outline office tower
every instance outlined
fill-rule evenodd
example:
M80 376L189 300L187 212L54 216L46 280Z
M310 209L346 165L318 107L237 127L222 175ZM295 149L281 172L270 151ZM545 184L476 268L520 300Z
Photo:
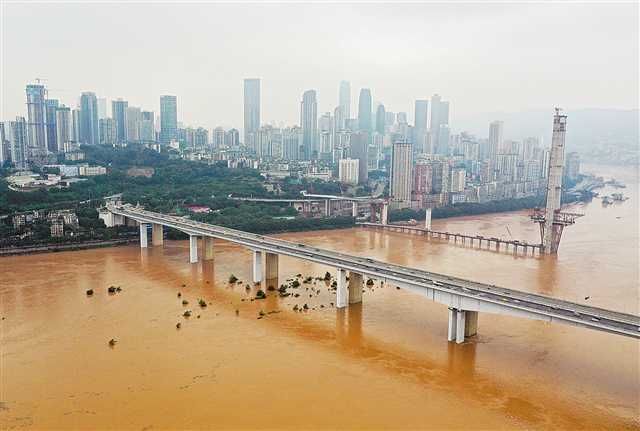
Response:
M59 105L58 100L54 99L46 99L45 102L46 127L47 141L47 148L49 152L58 152L58 146L56 136L56 111Z
M128 102L119 98L118 100L112 101L112 117L115 121L116 129L116 139L118 143L122 143L126 142L126 110L128 106Z
M86 144L95 145L99 144L99 128L97 106L97 99L95 93L91 92L83 92L80 99L80 141Z
M350 158L359 160L358 177L357 184L366 184L368 180L368 145L369 137L367 132L361 131L359 132L351 133L350 142Z
M360 160L348 158L339 160L339 182L347 184L356 185L360 182L358 181L360 168Z
M351 114L350 110L351 104L351 89L349 81L341 81L339 91L339 100L340 116L341 122L340 120L338 129L347 129L346 121L350 118Z
M492 121L489 126L488 151L488 157L491 161L495 162L498 154L502 152L503 137L503 131L504 125L503 121Z
M155 119L154 112L150 111L142 111L141 114L139 126L139 140L142 142L155 142Z
M176 96L168 95L164 95L160 97L160 141L164 143L168 143L172 140L177 138L177 100Z
M317 150L316 146L317 132L317 103L315 90L308 90L304 92L301 104L301 118L300 122L302 127L303 139L302 147L303 152L301 155L302 159L307 160L317 158Z
M108 117L107 112L107 102L106 98L99 98L97 99L98 117L99 119Z
M30 84L26 86L27 114L27 146L34 151L41 153L46 153L48 148L47 143L46 117L45 98L46 91L44 85L38 84Z
M135 107L130 106L126 108L126 142L131 143L140 142L139 126L141 119L141 108Z
M212 148L215 149L219 149L225 146L225 132L223 128L221 127L217 127L213 130L212 137Z
M416 150L427 153L427 143L426 138L428 127L428 108L429 100L415 100L414 125L414 142L416 145Z
M450 131L448 125L441 124L439 130L437 142L437 146L433 148L434 153L441 155L450 155L449 144L450 135Z
M65 147L65 144L71 141L72 133L72 129L71 110L67 106L61 105L56 111L56 133L57 151L60 152L64 151Z
M412 144L405 142L394 142L392 148L392 154L390 180L390 194L392 202L396 208L401 208L409 206L411 201L411 192L413 175L412 172Z
M260 127L261 117L260 83L260 79L244 79L244 140L243 144L247 146L249 142L249 135L255 135Z
M375 129L377 133L384 134L385 130L386 114L384 105L380 104L377 109L376 114L376 125Z
M100 136L100 145L115 146L117 141L116 136L117 134L116 123L115 119L109 118L102 118L99 120Z
M27 160L28 153L27 149L28 143L27 123L24 117L17 116L15 121L10 121L8 129L9 152L13 165L18 169L25 169Z
M5 124L4 122L0 122L0 167L4 166L5 161L10 158L8 154L8 146L6 150L5 151L5 146L7 142L5 128ZM7 126L8 128L8 123Z
M194 147L200 150L207 149L209 146L209 134L207 129L200 127L194 130L193 143Z
M359 96L358 113L358 130L366 131L367 132L371 132L372 128L372 123L371 119L372 113L372 101L370 89L364 88L360 92Z
M448 127L449 123L449 102L443 101L438 94L434 94L431 99L431 111L430 132L431 146L433 151L439 154L443 154L443 150L441 149L439 139L441 134L440 130L443 125Z
M282 158L286 160L300 160L300 150L302 145L303 137L303 133L301 127L293 127L289 128L285 128L282 133Z

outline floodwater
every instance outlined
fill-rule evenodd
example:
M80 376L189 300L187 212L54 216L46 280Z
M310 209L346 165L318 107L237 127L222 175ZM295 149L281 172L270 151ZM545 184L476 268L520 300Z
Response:
M251 275L251 252L240 247L216 240L214 261L188 264L188 243L179 241L143 250L135 246L1 258L0 263L0 348L0 429L336 429L639 429L640 344L637 340L569 326L480 313L478 335L459 345L446 342L447 308L390 285L366 287L362 303L339 311L332 306L335 297L321 280L290 291L300 296L282 298L270 291L266 300L254 300L256 287L244 288ZM402 234L357 229L281 235L287 239L420 268L638 314L638 176L632 169L593 167L593 171L626 182L628 201L604 208L599 200L571 208L586 215L566 229L558 257L516 256ZM537 242L538 231L524 212L435 220L433 229L484 234ZM297 274L321 276L330 268L281 256L279 268L279 283ZM228 278L233 272L244 283L229 285ZM120 285L123 291L110 295L106 288ZM307 303L310 310L297 312L291 308ZM200 297L209 304L205 309L197 305ZM193 311L191 317L182 317L185 308ZM84 292L91 287L96 292L89 298Z

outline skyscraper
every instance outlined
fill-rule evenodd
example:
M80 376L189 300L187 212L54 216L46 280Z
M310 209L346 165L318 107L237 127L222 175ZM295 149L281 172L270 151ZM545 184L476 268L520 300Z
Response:
M431 99L431 121L430 128L431 146L433 151L438 154L445 154L445 152L441 146L440 141L441 132L440 129L443 125L448 127L449 123L449 102L441 100L441 96L434 94ZM442 143L443 147L445 144L448 146L449 143Z
M502 149L503 139L503 131L504 125L503 121L492 121L489 126L488 153L488 158L495 164L497 154L501 153Z
M376 132L380 134L384 134L385 132L385 126L386 114L384 105L380 104L377 109L376 114L376 123L375 128Z
M126 110L128 106L128 102L121 99L116 100L112 101L112 117L115 121L116 131L116 139L117 143L122 143L126 142Z
M11 161L16 168L21 169L26 168L28 139L27 124L24 117L16 117L16 121L9 122L8 135L9 145Z
M351 112L350 113L351 99L351 89L349 81L341 81L339 91L339 95L340 121L338 129L346 129L346 120L350 118Z
M317 150L316 146L317 134L317 109L316 90L308 90L304 92L301 104L301 118L300 122L302 127L303 136L302 149L303 150L302 159L309 160L317 157Z
M135 143L140 141L140 131L141 113L141 109L137 107L129 106L126 110L126 142L131 143Z
M91 92L83 92L80 99L80 141L87 144L94 145L99 145L99 129L97 105L97 99L95 93Z
M138 129L139 137L140 142L155 142L155 133L154 116L154 112L150 111L142 111L141 114L140 121Z
M414 142L416 145L416 151L421 151L427 154L427 143L426 138L428 123L428 108L429 100L415 100L414 125Z
M358 115L358 129L364 131L371 132L372 128L372 123L371 119L372 113L372 101L370 89L364 88L360 92L359 96Z
M409 206L411 201L411 189L413 176L412 171L412 144L405 142L394 142L392 148L392 154L390 180L390 193L392 204L397 208L403 208Z
M358 170L358 178L357 180L358 184L366 184L368 177L368 145L369 137L367 132L361 131L359 132L351 133L350 142L350 155L352 159L356 159L359 161Z
M80 142L80 128L81 130L80 121L81 123L80 109L73 109L72 112L72 133L71 138L73 142L78 143Z
M98 119L107 118L107 103L106 98L98 98L97 100L98 114Z
M65 143L70 142L71 138L72 127L71 118L71 113L70 109L62 104L56 111L56 133L57 151L62 152L65 148Z
M45 99L46 117L47 143L47 147L49 152L57 152L58 148L56 136L56 111L59 104L58 100L54 99Z
M45 95L46 91L44 85L38 84L31 84L26 86L27 112L27 117L26 130L28 147L36 152L47 153L46 113L45 102Z
M249 141L249 135L255 136L260 127L261 117L261 112L260 107L261 103L260 98L260 79L244 79L244 146L248 145Z
M101 145L114 146L116 145L116 123L114 119L110 118L102 118L99 120L100 134L100 141Z
M160 97L160 141L164 143L168 143L172 140L177 138L177 100L176 96L168 95L164 95Z

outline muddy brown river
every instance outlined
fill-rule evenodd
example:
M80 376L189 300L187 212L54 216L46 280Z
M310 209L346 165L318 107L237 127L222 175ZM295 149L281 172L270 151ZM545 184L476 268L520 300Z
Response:
M251 253L242 247L216 240L214 261L188 264L188 242L174 241L148 250L133 246L0 258L0 429L462 429L639 429L640 344L637 340L580 328L498 315L480 314L478 334L460 345L447 342L447 308L390 285L375 284L363 292L363 302L338 311L333 305L336 295L320 280L289 291L300 295L282 298L272 291L265 300L252 300L257 288L244 286L251 278ZM376 232L362 228L280 235L286 239L419 268L630 313L639 314L638 229L638 175L634 169L584 167L588 171L622 180L628 187L621 191L631 199L604 208L599 200L570 207L586 215L566 229L558 257L527 257L398 233ZM433 221L433 229L539 241L538 230L525 211ZM332 268L281 256L279 268L280 283L297 274L319 277ZM243 283L228 284L230 274L236 275ZM108 294L108 286L121 286L120 293ZM89 298L84 292L91 287L96 292ZM208 304L204 309L197 304L200 298ZM602 195L617 191L607 188Z

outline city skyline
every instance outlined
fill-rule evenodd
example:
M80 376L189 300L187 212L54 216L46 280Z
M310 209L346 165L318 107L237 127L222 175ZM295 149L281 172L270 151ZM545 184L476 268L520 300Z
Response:
M339 105L337 88L343 79L351 83L351 118L361 88L371 88L373 111L381 101L389 112L407 112L409 118L414 118L414 100L425 99L438 92L456 103L451 112L451 122L463 121L465 116L498 111L548 108L548 105L561 104L566 109L613 107L623 109L637 108L637 40L627 37L637 31L636 5L616 5L602 9L599 5L485 5L478 9L476 6L411 5L416 18L388 5L341 6L337 21L353 20L352 23L325 40L317 37L317 25L310 21L307 12L311 10L324 15L330 7L325 5L271 5L267 17L274 23L281 22L277 11L287 9L291 30L305 24L306 32L301 33L300 41L289 41L281 46L292 46L297 52L305 41L307 49L301 52L301 59L292 60L285 69L276 64L288 50L264 49L250 45L250 35L238 35L223 45L216 43L215 31L224 31L228 24L222 22L220 30L211 30L213 35L200 35L194 28L199 26L178 27L170 35L161 35L153 25L136 24L140 34L146 34L136 58L120 58L114 51L128 35L138 40L140 36L124 30L109 45L99 37L94 42L114 59L109 64L103 64L87 51L95 65L47 70L41 66L56 54L60 64L75 64L68 61L72 52L51 45L57 43L63 47L72 35L86 26L95 27L98 35L109 20L108 18L123 7L101 6L101 23L90 17L80 5L66 5L63 13L50 5L37 5L48 19L62 27L51 41L33 40L22 28L27 19L37 19L26 13L33 5L7 4L3 10L3 82L2 118L13 118L24 113L23 85L40 76L49 88L49 96L73 108L80 92L93 91L98 97L114 100L121 97L133 105L157 111L157 95L174 94L181 100L179 122L212 126L239 127L242 124L242 95L243 78L260 77L263 123L295 124L299 117L298 104L304 90L316 89L318 113L331 112ZM136 20L142 12L158 15L156 26L187 11L204 24L217 12L227 13L231 24L241 15L251 22L257 21L264 7L256 5L191 5L183 9L171 6L161 9L152 5L126 6L125 22ZM189 50L178 52L175 59L163 65L153 58L161 45L174 46L187 37L203 36L204 42L213 43L213 53L219 53L210 60L195 54L201 45L197 42ZM394 29L395 26L371 26L377 30L356 31L358 12L364 15L359 20L369 20L371 24L380 23L381 14L390 20L425 18L437 21L429 34L410 26L411 31ZM520 51L510 53L502 50L502 34L522 23L523 8L531 15L530 20L545 14L545 32L521 29L509 35L509 43ZM463 34L451 40L451 52L444 52L436 46L427 46L424 52L414 48L436 36L450 38L454 28ZM589 30L596 20L599 27L611 28L611 37L621 43L598 41ZM465 39L472 35L491 42L488 48L464 50ZM570 9L577 19L569 25L559 18L565 15L548 15L548 8ZM270 46L286 36L283 29L261 42ZM35 61L22 53L36 47L43 52ZM348 56L358 41L370 40L357 55ZM464 29L456 25L449 29L443 24L457 21L464 22ZM499 24L500 30L488 31L487 23ZM611 76L606 87L601 85L602 76ZM607 63L595 60L601 54L610 59ZM405 64L408 67L390 69L389 64ZM471 17L465 8L475 9L475 15ZM479 27L485 29L481 35L473 32ZM221 62L227 53L233 61ZM305 63L306 73L300 73L301 64ZM559 39L563 48L553 49ZM474 75L473 80L468 76L471 65ZM535 85L526 85L535 76ZM78 23L78 30L67 23ZM178 83L173 76L184 76ZM92 41L79 40L82 45Z

